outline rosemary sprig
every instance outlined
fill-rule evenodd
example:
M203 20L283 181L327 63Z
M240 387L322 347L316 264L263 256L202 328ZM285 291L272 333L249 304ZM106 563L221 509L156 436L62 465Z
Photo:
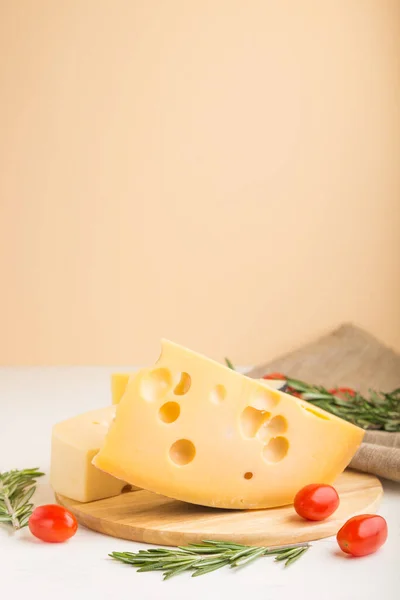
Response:
M36 488L36 478L45 475L36 468L31 469L16 470L0 473L0 523L12 525L15 530L21 529L27 525L30 516L32 512L33 505L30 500L34 493Z
M234 568L243 566L261 557L270 556L275 556L275 561L283 561L286 567L301 557L309 548L310 544L300 544L274 548L247 546L226 542L205 540L200 544L191 544L174 549L160 548L141 550L137 553L123 552L112 552L109 556L116 560L134 566L139 572L162 571L164 581L183 572L192 571L192 577L197 577L226 566Z
M345 399L321 386L310 385L296 379L286 378L290 394L292 390L301 394L301 398L358 426L365 429L384 430L390 432L400 431L400 387L390 393L376 392L370 389L370 395L367 399L357 392L351 394L344 392Z
M400 387L389 393L371 391L368 399L358 392L350 393L340 391L340 387L336 392L328 390L322 386L312 385L299 380L286 377L287 393L293 393L302 399L327 411L364 429L375 430L384 430L390 432L400 431ZM234 369L232 362L226 358L225 362L229 368Z

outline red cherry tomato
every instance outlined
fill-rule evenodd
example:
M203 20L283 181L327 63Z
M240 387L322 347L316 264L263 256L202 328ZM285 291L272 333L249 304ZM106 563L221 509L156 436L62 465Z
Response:
M63 506L52 504L54 505L44 505L36 508L30 517L28 524L31 533L36 537L46 542L63 542L75 535L78 525L76 518L67 510Z
M302 393L295 390L289 386L288 385L287 391L289 394L293 396L301 399L302 397Z
M276 372L275 372L263 376L264 379L282 380L286 380L286 376L284 374Z
M294 501L294 507L297 513L305 519L313 521L319 521L325 519L335 512L339 505L340 500L337 491L332 486L324 484L310 484L301 489L296 495Z
M350 518L342 527L337 534L337 541L341 549L346 553L356 556L362 556L374 553L385 543L388 535L388 531L387 524L384 518L378 515L365 514L367 515L360 515Z
M356 395L356 391L351 388L345 387L341 387L337 388L334 388L330 390L329 391L330 394L335 395L341 394L348 395L352 397L354 397Z

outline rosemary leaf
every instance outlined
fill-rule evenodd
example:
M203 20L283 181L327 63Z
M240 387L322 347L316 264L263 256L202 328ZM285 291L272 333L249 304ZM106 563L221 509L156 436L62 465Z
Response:
M197 568L196 566L196 570L192 575L192 577L197 577L205 574L219 569L229 564L229 559L224 559L215 564L201 568Z
M285 564L285 567L289 566L291 564L297 560L305 553L307 549L306 548L302 548L293 553L287 560Z
M246 548L239 551L235 553L231 556L231 566L235 566L237 560L242 557L247 555L252 552L252 548L247 548L246 546Z
M145 572L159 570L165 570L165 566L161 560L160 562L147 564L148 565L141 566L138 568L138 572Z
M221 556L217 558L203 559L198 559L197 567L195 568L200 568L202 569L210 567L208 566L219 565L226 562L227 560L227 565L230 561L228 557L226 557Z
M211 557L221 554L222 550L217 548L212 548L204 547L204 549L200 548L196 548L195 550L188 549L188 551L192 556L199 555L207 555Z
M17 509L22 506L27 504L33 495L37 487L33 486L27 491L27 493L26 494L22 494L19 498L15 500L14 505L16 509Z
M236 560L235 559L234 565L235 567L239 566L243 566L246 565L264 554L265 550L264 548L257 548L249 554L242 557Z
M232 369L230 370L235 370L235 368L233 364L229 359L230 358L225 358L225 362L228 368Z
M198 545L200 547L204 547L205 544L213 546L217 546L218 548L233 549L242 549L246 546L229 542L222 542L210 540L205 540L203 543Z
M281 561L285 561L289 559L293 556L293 554L297 552L297 550L296 550L291 549L284 552L277 553L275 560L275 561L279 562Z
M187 565L183 564L185 565L183 565L165 573L164 574L163 579L164 581L169 579L173 577L182 572L187 571ZM195 566L195 562L192 566L194 567Z

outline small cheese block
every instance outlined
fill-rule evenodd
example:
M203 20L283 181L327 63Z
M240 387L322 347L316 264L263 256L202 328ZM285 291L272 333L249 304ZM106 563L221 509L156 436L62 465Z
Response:
M59 423L53 427L52 436L50 482L55 492L81 502L88 502L113 496L118 495L127 484L123 481L101 471L92 465L92 460L99 450L103 443L107 432L115 414L115 407L110 406L104 408L88 412Z
M309 483L332 483L348 464L362 441L364 430L287 394L271 388L266 381L253 380L213 361L168 341L163 341L161 356L154 368L144 369L130 378L126 391L117 407L116 415L100 451L92 461L99 469L139 487L180 500L207 506L236 509L251 509L273 507L291 503L298 490Z
M111 386L112 404L118 404L122 397L125 392L130 376L130 374L122 373L116 373L111 375Z

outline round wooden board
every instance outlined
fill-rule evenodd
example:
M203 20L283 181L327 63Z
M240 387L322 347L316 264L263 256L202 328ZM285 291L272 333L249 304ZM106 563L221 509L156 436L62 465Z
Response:
M311 522L301 519L295 512L292 506L264 510L238 511L208 508L170 499L144 490L126 493L115 497L88 503L80 503L59 495L56 496L57 500L74 514L80 523L95 531L119 538L152 544L174 546L184 545L209 540L229 541L249 545L281 545L315 540L336 534L341 525L352 515L375 512L383 493L379 480L375 476L347 470L336 481L335 486L340 496L340 506L331 518L321 522Z

